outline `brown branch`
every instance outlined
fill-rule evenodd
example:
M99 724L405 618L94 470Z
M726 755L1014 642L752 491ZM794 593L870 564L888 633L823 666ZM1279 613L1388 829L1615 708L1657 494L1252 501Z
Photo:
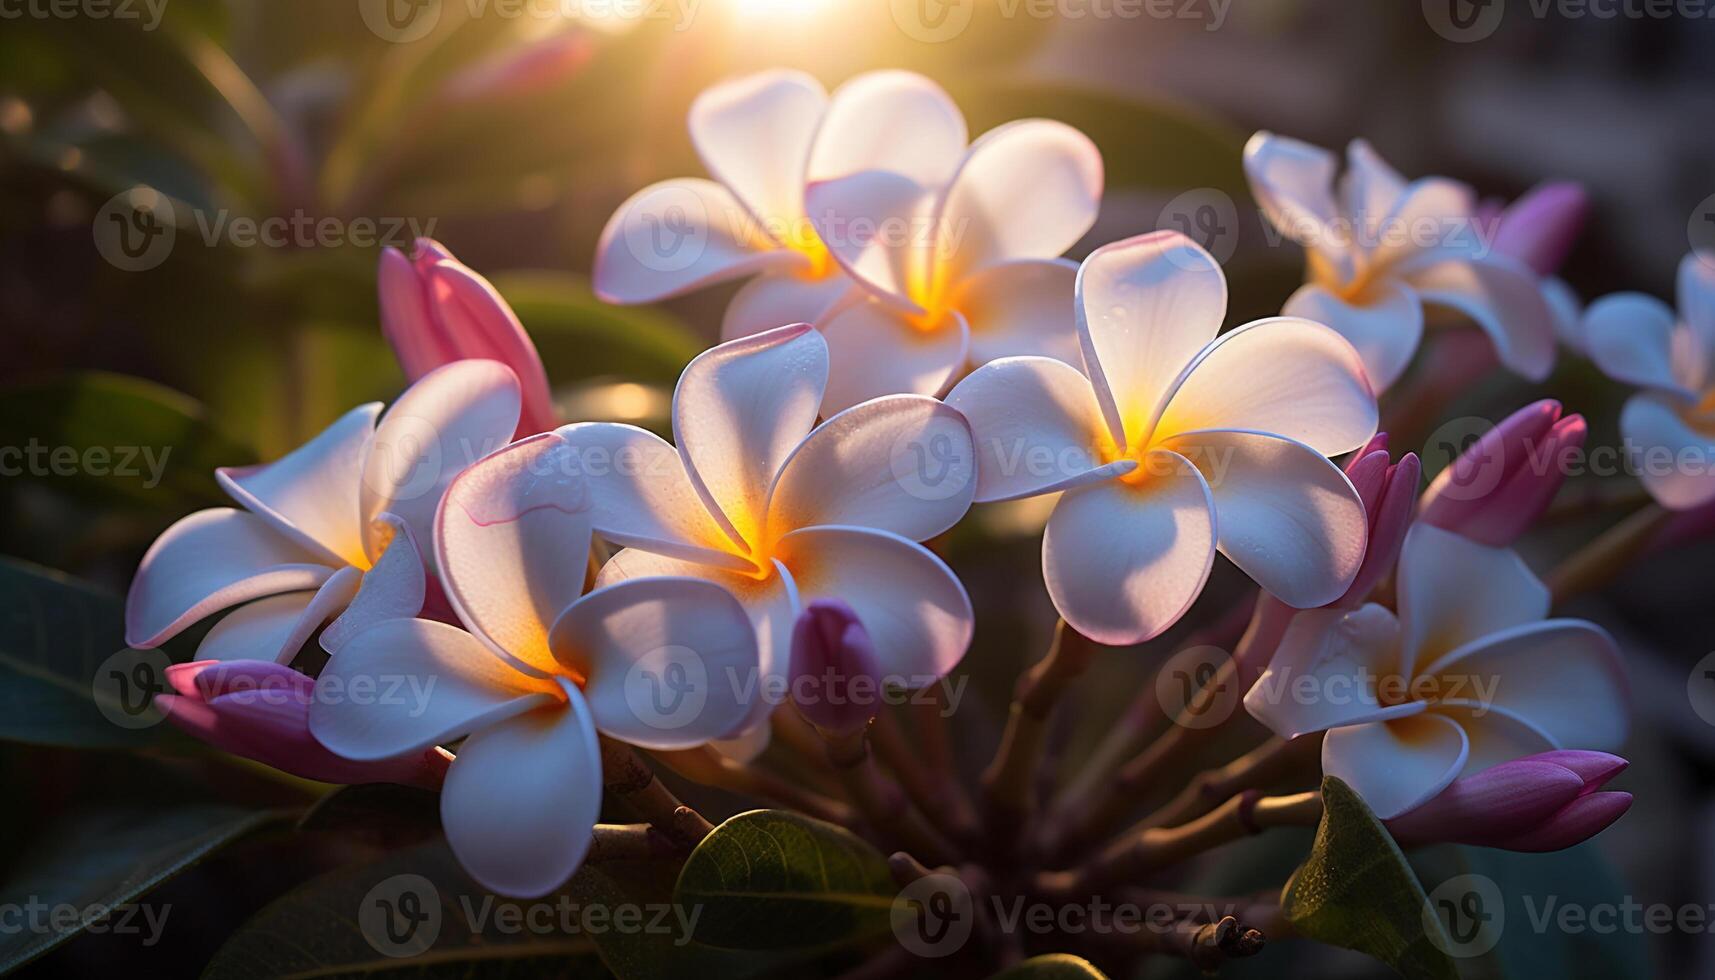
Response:
M1632 560L1644 553L1656 535L1671 517L1671 512L1652 502L1639 509L1560 563L1548 576L1548 584L1556 605L1578 595L1601 588L1618 576Z
M871 729L871 745L879 758L894 775L919 809L943 832L967 847L975 840L978 830L975 813L952 771L938 772L907 741L897 718L884 707Z
M630 745L602 736L600 742L605 791L626 803L635 813L673 841L689 850L713 829L712 825L694 810L684 804L659 780L654 771Z
M857 820L856 812L848 804L822 795L761 769L723 756L707 745L693 749L652 753L671 769L688 780L803 812L828 822L848 826Z
M645 860L665 858L683 858L690 851L650 824L596 824L593 829L593 840L585 860L591 862L626 860Z

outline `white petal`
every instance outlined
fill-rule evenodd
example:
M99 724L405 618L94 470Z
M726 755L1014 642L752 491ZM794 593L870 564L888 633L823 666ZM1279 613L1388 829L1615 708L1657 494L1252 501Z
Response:
M1402 194L1406 191L1407 183L1403 176L1383 159L1365 139L1355 139L1348 144L1346 170L1341 176L1339 183L1345 214L1360 222L1376 221L1393 212Z
M1092 383L1075 368L1060 361L1038 357L1018 357L991 362L964 378L947 397L947 404L961 412L970 424L978 463L976 499L986 502L1019 498L1066 489L1109 477L1099 445L1106 432Z
M548 641L551 624L583 593L592 528L590 491L580 473L576 450L551 432L517 442L466 470L449 487L436 521L435 546L448 599L461 620L499 653L547 674L557 667Z
M216 479L234 499L331 564L366 565L358 505L365 455L382 407L377 402L351 410L306 444L274 462L247 467L216 469Z
M829 99L820 83L803 72L782 69L758 72L713 86L699 95L690 108L688 122L691 138L707 170L745 204L776 242L790 241L803 215L804 176L813 138Z
M1345 338L1358 351L1370 383L1377 392L1385 391L1404 373L1421 341L1424 323L1421 301L1409 288L1394 282L1381 282L1373 285L1354 302L1348 302L1318 285L1305 285L1289 297L1282 309L1283 314L1325 324Z
M951 177L966 149L967 131L963 116L946 92L925 76L898 70L880 70L857 75L842 84L833 94L814 142L808 176L814 182L870 169L891 171L908 177L925 186L941 186Z
M1385 708L1376 697L1375 679L1398 677L1399 624L1390 611L1373 603L1356 610L1310 609L1293 617L1265 671L1243 698L1247 711L1281 737L1291 738L1308 733L1421 712L1427 706L1419 701Z
M814 527L792 532L777 543L779 558L789 568L804 601L816 598L837 598L850 604L874 642L879 670L891 684L916 689L946 674L961 660L969 646L975 624L969 598L962 584L938 557L918 544L887 532L853 527Z
M1228 295L1225 278L1213 257L1189 239L1177 232L1156 232L1100 247L1083 262L1077 280L1076 316L1086 373L1090 376L1114 440L1122 446L1143 446L1173 382L1218 331L1225 316Z
M831 365L823 409L825 413L841 411L873 398L898 393L938 395L948 389L966 364L969 347L969 329L962 316L950 311L933 328L922 328L880 302L869 301L852 305L832 316L820 329L828 344Z
M1343 780L1362 797L1379 819L1389 819L1412 809L1441 791L1461 773L1468 755L1468 740L1458 723L1435 713L1423 713L1390 721L1367 723L1331 730L1323 741L1322 762L1324 774Z
M712 181L700 179L675 179L648 186L625 201L604 226L597 248L593 284L597 295L608 302L626 304L653 302L717 283L764 271L804 267L805 259L769 238L731 191Z
M392 527L393 536L374 566L362 574L360 586L344 611L322 633L319 642L324 650L333 655L357 630L373 623L389 619L414 617L422 610L427 594L427 583L423 553L409 527L391 514L384 514L381 519Z
M935 244L932 219L933 195L930 189L905 176L888 171L870 170L812 183L806 190L806 210L818 236L844 271L877 298L911 314L923 315L936 298L932 291L931 266Z
M1425 303L1450 307L1471 318L1491 339L1504 366L1530 380L1543 380L1552 368L1556 349L1553 315L1543 299L1535 275L1521 265L1498 257L1483 261L1456 259L1438 262L1410 272L1406 279Z
M952 305L963 314L971 329L970 363L977 366L1005 356L1042 356L1055 358L1076 367L1082 364L1074 308L1078 265L1066 259L1024 260L989 265L961 283Z
M1501 630L1542 620L1549 612L1550 594L1513 550L1484 546L1454 534L1419 522L1408 532L1401 554L1398 575L1399 614L1405 629L1402 659L1404 672L1408 674L1460 646Z
M506 897L535 898L561 887L580 866L593 838L593 825L599 820L603 788L599 744L589 710L573 688L567 705L541 708L476 731L465 741L447 775L441 798L441 815L449 844L465 870L480 885Z
M1545 734L1559 747L1616 750L1625 739L1629 712L1626 677L1614 639L1600 627L1581 620L1557 619L1514 627L1481 638L1452 651L1421 672L1440 679L1438 689L1482 704L1499 706Z
M1456 699L1438 702L1431 706L1431 711L1448 717L1461 726L1468 739L1469 750L1463 775L1469 775L1497 764L1556 749L1560 747L1553 739L1530 723L1501 707L1476 701Z
M1335 154L1304 142L1260 131L1251 137L1244 148L1244 167L1254 196L1271 224L1289 238L1313 251L1334 268L1342 280L1351 274L1351 257L1337 228L1341 215L1334 198L1334 181L1337 163Z
M1075 630L1097 642L1114 646L1137 643L1160 634L1175 623L1199 595L1209 575L1215 552L1215 506L1207 485L1189 462L1171 453L1151 451L1137 473L1148 473L1137 483L1117 479L1068 491L1059 500L1043 534L1043 567L1047 588L1057 610Z
M716 346L695 357L684 369L675 391L673 410L675 436L692 483L735 544L744 545L757 541L765 517L768 491L782 463L814 426L828 381L829 349L821 335L807 324L797 324Z
M214 508L190 514L164 531L145 554L129 592L126 605L126 643L139 648L156 647L191 624L215 612L246 601L277 593L317 589L336 571L259 516L228 508Z
M197 648L195 660L289 662L319 622L307 623L303 621L316 592L301 591L269 596L247 603L230 612L211 628Z
M916 395L895 395L870 400L833 416L812 432L783 464L770 495L767 528L770 537L813 525L847 525L884 530L919 542L935 536L955 525L969 509L976 487L976 461L969 424L959 412L934 398Z
M366 554L378 559L386 543L386 525L377 521L383 512L390 512L402 519L420 542L431 540L434 515L447 485L465 468L512 440L522 408L520 385L512 371L500 362L485 360L459 360L436 369L408 388L380 419L363 472L362 503Z
M1203 473L1214 502L1221 552L1266 590L1289 605L1305 609L1334 601L1347 591L1362 562L1367 546L1367 520L1362 500L1340 469L1316 450L1304 444L1267 433L1207 430L1175 436L1161 445L1189 459Z
M1681 383L1674 361L1675 336L1678 331L1674 312L1656 298L1640 293L1618 293L1602 297L1591 304L1584 316L1582 332L1590 357L1602 371L1612 378L1630 384L1673 391L1689 398L1694 394Z
M1621 413L1620 428L1627 445L1635 448L1639 477L1652 496L1665 507L1675 510L1686 510L1715 499L1715 439L1688 424L1680 413L1681 407L1670 398L1647 393L1639 393L1628 399Z
M1278 317L1247 324L1219 337L1180 380L1155 428L1155 438L1196 429L1245 429L1269 432L1307 444L1323 455L1338 455L1363 446L1376 431L1379 415L1361 358L1351 344L1333 330L1318 323L1290 317Z
M721 340L727 341L749 336L786 325L803 322L818 323L854 286L845 275L834 273L818 278L809 278L788 272L759 275L740 288L728 305L722 321Z
M354 634L319 675L309 718L311 732L329 750L353 760L380 759L433 747L517 714L559 701L562 696L554 680L529 677L498 657L471 633L444 623L416 618L382 621Z
M986 133L973 143L949 186L935 217L937 263L947 267L949 280L955 282L992 263L1021 259L1048 259L1060 256L1083 236L1095 222L1103 188L1103 166L1099 150L1087 136L1065 124L1042 118L1010 122Z
M1588 355L1588 345L1584 334L1582 322L1585 311L1578 295L1568 283L1557 277L1545 277L1541 283L1544 301L1548 306L1554 319L1556 334L1560 341L1574 351Z
M592 422L563 426L555 432L572 450L578 472L583 475L590 500L590 514L596 531L613 543L742 570L753 567L748 560L732 553L733 543L716 523L689 476L682 456L672 445L649 431L622 423Z
M1403 275L1431 263L1449 259L1465 259L1480 254L1485 247L1473 217L1475 198L1470 188L1458 182L1441 178L1427 178L1412 182L1402 190L1390 211L1380 217L1379 225L1358 227L1357 232L1370 251L1363 262L1372 275Z
M750 715L760 671L757 635L742 606L729 592L704 579L659 577L627 580L592 592L569 607L552 628L551 643L560 662L584 678L582 686L596 726L602 733L651 750L690 748L733 733Z

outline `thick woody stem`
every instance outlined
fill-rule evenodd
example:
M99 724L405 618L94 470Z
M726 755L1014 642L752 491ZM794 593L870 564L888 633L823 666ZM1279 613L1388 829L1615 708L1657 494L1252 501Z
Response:
M1061 620L1046 656L1020 678L997 754L982 777L988 832L998 850L1007 851L1016 843L1017 834L1033 807L1033 785L1048 729L1049 717L1068 686L1087 669L1098 647Z
M826 797L768 772L723 756L706 745L694 749L673 751L658 751L653 754L675 772L694 782L761 799L765 801L801 811L825 821L847 826L856 821L856 812L846 803Z
M675 843L688 850L702 840L714 827L694 810L684 804L659 780L654 771L631 746L603 736L600 740L605 791L623 801L636 813Z
M1631 561L1644 553L1671 516L1671 512L1652 502L1637 510L1596 539L1561 562L1548 576L1548 584L1555 603L1601 588L1618 576Z
M945 833L966 846L973 842L978 832L974 811L952 774L936 774L908 743L897 719L885 707L875 720L870 732L872 747L881 760L899 781L918 808Z
M914 853L926 860L938 864L954 861L956 850L912 808L903 791L880 772L868 748L867 729L849 735L825 733L827 758L863 817L877 833L895 837Z
M1215 922L1203 923L1181 920L1170 930L1160 935L1160 952L1184 957L1206 974L1215 974L1227 960L1255 955L1264 947L1266 940L1262 931L1241 924L1236 917L1228 915Z
M1303 762L1315 759L1323 740L1320 732L1288 740L1275 735L1256 748L1228 764L1200 772L1168 803L1132 828L1134 832L1150 828L1182 824L1206 813L1233 795L1244 790L1257 788L1292 771Z
M689 853L687 849L651 824L595 824L593 840L585 861L594 862L622 860L645 860L661 858L680 858Z

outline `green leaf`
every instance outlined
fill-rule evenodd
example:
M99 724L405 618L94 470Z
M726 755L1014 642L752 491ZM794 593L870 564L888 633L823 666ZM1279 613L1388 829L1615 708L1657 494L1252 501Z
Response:
M558 384L598 376L616 376L630 381L674 383L686 363L706 346L673 316L652 308L614 306L599 300L584 279L569 274L541 271L506 273L493 278L493 283L512 306L540 350L552 381Z
M253 453L216 430L197 401L163 386L137 378L99 372L87 372L8 387L0 396L0 443L21 455L0 457L7 471L101 504L141 506L172 513L225 500L213 479L214 467L254 462Z
M0 930L0 974L4 974L58 946L96 922L106 919L115 906L130 903L221 847L288 816L283 811L262 811L217 804L193 804L174 807L121 807L72 817L48 838L31 844L26 861L0 889L0 901L20 905L29 902L53 908L66 907L79 910L74 922L68 924L51 915L45 918L47 929ZM133 920L133 926L143 927L147 917Z
M897 891L883 854L841 827L785 811L757 810L731 817L703 840L685 863L674 893L680 906L703 908L694 936L709 945L743 949L782 949L865 939L890 932L890 913Z
M1453 943L1429 908L1427 896L1395 842L1360 797L1339 779L1327 775L1323 782L1324 814L1309 856L1288 881L1282 893L1282 910L1301 936L1375 956L1411 980L1457 980L1458 974L1446 951Z
M382 973L423 978L548 977L593 980L607 977L590 935L582 930L575 906L569 924L559 895L521 902L496 897L477 886L460 869L444 840L437 839L360 865L344 867L314 878L265 906L240 927L215 954L203 973L204 980L269 976L353 976ZM395 919L390 934L387 911L410 907L416 919ZM523 905L521 913L501 911Z
M136 691L127 691L117 678L109 684L102 669L112 656L127 649L124 639L123 603L116 597L58 572L10 559L0 557L0 740L80 748L135 748L156 742L170 727L157 724L160 720L121 702L144 689L158 690L164 681L156 675L166 655L152 656ZM128 680L135 676L132 663L113 665ZM119 724L109 717L135 718L135 726Z
M1068 954L1047 954L1023 961L993 976L990 980L1106 980L1106 975L1084 959Z

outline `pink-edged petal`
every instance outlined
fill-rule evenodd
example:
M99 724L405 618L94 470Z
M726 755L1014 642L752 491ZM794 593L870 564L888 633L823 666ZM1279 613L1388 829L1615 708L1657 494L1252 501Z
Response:
M925 328L877 301L855 303L832 315L820 328L828 346L831 364L823 410L825 414L844 410L872 398L894 394L940 395L952 385L967 361L970 341L969 329L962 315L950 311L933 327Z
M448 488L436 520L434 542L446 595L461 620L497 652L545 674L558 667L549 645L549 630L559 614L583 593L592 528L591 499L575 450L553 432L516 442L460 474Z
M1419 701L1385 707L1377 698L1376 679L1396 677L1400 626L1392 614L1382 607L1371 603L1356 610L1322 609L1304 611L1292 618L1266 670L1243 698L1247 712L1283 738L1370 721L1377 721L1417 713L1427 706Z
M388 410L377 427L363 471L361 495L365 551L371 559L378 559L387 544L388 526L378 520L383 512L391 512L409 526L418 541L430 541L434 516L445 489L463 469L511 441L520 417L521 399L519 383L512 370L499 362L486 360L460 360L434 370L407 389Z
M613 543L739 570L751 570L752 562L732 553L733 543L715 521L691 479L679 450L649 431L622 423L574 423L556 430L558 437L571 449L577 472L583 476L590 501L590 516L597 532Z
M464 870L482 887L508 897L535 898L561 887L580 866L593 838L593 828L600 816L603 784L599 742L589 709L573 685L566 683L566 704L543 707L476 729L463 744L447 775L441 798L441 816L449 844Z
M340 613L357 593L364 573L349 566L339 570L314 592L298 592L266 597L247 604L230 613L212 628L198 647L195 659L220 661L264 660L287 664L294 658L317 628Z
M1513 550L1482 545L1447 531L1419 522L1408 532L1401 553L1397 587L1400 616L1405 628L1401 669L1408 674L1463 645L1509 628L1544 620L1550 606L1550 592Z
M1155 427L1155 438L1198 429L1243 429L1270 432L1308 445L1325 456L1339 455L1364 445L1376 431L1379 415L1360 355L1340 334L1322 324L1291 317L1276 317L1244 325L1219 337L1180 379Z
M1048 356L1075 366L1082 365L1074 308L1078 265L1067 259L1006 261L988 266L961 282L951 304L963 314L971 329L970 363L980 365L1007 356Z
M1155 232L1100 247L1083 262L1077 278L1075 310L1085 370L1091 379L1114 441L1122 447L1143 445L1175 380L1215 336L1225 316L1228 292L1224 275L1212 255L1178 232Z
M1391 386L1404 372L1418 348L1423 332L1424 318L1421 300L1412 290L1398 283L1378 282L1351 300L1341 298L1319 285L1305 285L1289 297L1282 309L1283 314L1325 324L1345 338L1358 351L1370 384L1378 393Z
M1583 340L1591 358L1601 370L1613 379L1635 385L1666 390L1690 399L1694 394L1682 381L1684 368L1676 367L1676 347L1677 326L1674 311L1655 298L1641 293L1624 292L1604 296L1590 305L1582 321Z
M686 749L733 733L750 717L760 671L756 631L738 601L724 589L704 579L659 577L626 580L594 591L569 607L554 624L550 641L560 662L583 678L582 689L598 731L646 749Z
M600 570L594 584L598 590L620 582L651 577L688 577L702 579L718 585L738 600L757 633L758 657L764 683L778 683L786 677L789 664L791 632L801 607L797 586L790 572L777 560L772 563L771 574L762 578L633 549L625 549L615 554ZM754 723L766 716L769 705L760 697L753 701L753 716L748 723ZM752 692L740 690L741 695L750 699Z
M1466 774L1476 773L1496 765L1554 750L1557 746L1556 740L1527 719L1500 706L1477 698L1456 698L1434 702L1429 709L1450 718L1462 726L1468 738L1469 752L1465 769Z
M1503 365L1527 379L1541 381L1551 371L1556 350L1553 316L1541 294L1537 278L1513 260L1495 257L1484 261L1449 259L1413 269L1405 278L1423 302L1451 308L1470 318L1489 336Z
M335 572L316 555L279 533L271 523L253 514L228 508L214 508L190 514L165 530L144 555L126 601L126 643L139 648L156 647L191 624L211 614L246 601L278 593L317 589Z
M1627 444L1636 448L1639 476L1648 491L1663 506L1673 510L1686 510L1715 499L1715 472L1711 471L1707 461L1715 457L1715 438L1688 423L1681 413L1683 405L1671 398L1649 393L1639 393L1628 399L1621 413L1620 428Z
M745 204L770 236L783 244L794 239L795 226L803 217L802 196L805 169L815 134L829 99L819 82L803 72L779 69L759 72L717 84L700 94L690 108L688 123L691 139L707 170Z
M850 525L888 531L918 542L936 536L956 524L970 507L976 487L976 460L968 421L956 410L933 398L916 395L893 395L870 400L834 415L810 434L784 463L771 490L767 524L769 537L815 525Z
M816 323L831 311L840 300L856 287L844 275L832 274L820 277L808 277L787 272L757 276L740 288L728 305L722 320L721 340L728 341L750 336L786 325L803 322Z
M766 512L768 491L782 463L811 430L821 409L829 371L829 349L821 335L807 324L796 324L716 346L698 355L685 368L676 387L673 406L674 432L690 479L713 516L740 548L757 542Z
M1214 499L1220 551L1263 588L1290 606L1308 608L1331 603L1346 592L1359 570L1366 551L1368 525L1363 502L1342 471L1318 451L1302 443L1267 433L1231 430L1204 430L1175 436L1161 445L1189 459L1201 472Z
M377 622L352 636L318 677L314 703L310 707L310 731L333 752L355 760L380 759L441 744L526 711L563 699L554 680L528 676L492 653L479 639L462 629L436 621L411 619Z
M1062 123L1041 118L1010 122L986 133L972 144L936 210L937 264L946 268L949 281L958 281L989 264L1020 259L1047 259L1060 256L1083 236L1095 222L1103 188L1103 165L1099 150L1086 135Z
M246 467L216 469L216 481L239 503L330 564L366 565L358 504L365 456L382 406L378 403L370 403L351 410L307 443L275 462Z
M1423 673L1441 678L1443 690L1452 688L1454 680L1464 681L1470 697L1504 709L1547 735L1557 747L1564 746L1608 751L1617 748L1625 738L1629 721L1628 685L1615 640L1602 628L1584 621L1559 619L1513 627L1477 640L1451 652L1423 669Z
M1018 498L1067 489L1120 474L1106 468L1097 444L1104 431L1104 421L1091 382L1075 368L1060 361L1039 357L1018 357L991 362L966 377L947 395L947 404L961 412L970 423L977 460L977 499L986 502ZM1135 468L1135 462L1127 461L1123 473Z
M1468 753L1468 741L1460 725L1445 717L1427 712L1387 721L1366 723L1330 730L1323 741L1322 762L1324 774L1340 778L1358 793L1380 819L1390 819L1414 808L1442 791L1462 772Z
M854 76L834 91L817 132L807 174L811 182L844 176L862 170L883 170L902 174L925 186L941 186L951 177L966 150L967 130L963 116L946 92L925 76L900 70L880 70Z
M1549 277L1557 271L1572 248L1585 221L1589 206L1588 195L1580 184L1567 181L1540 183L1507 207L1494 234L1493 247L1496 253L1518 259L1540 276Z
M489 281L457 261L449 259L430 263L424 275L434 311L446 336L451 339L460 359L491 359L510 367L521 385L522 409L519 434L524 435L547 431L558 421L546 372L537 349L510 306Z
M876 169L811 183L806 189L805 208L818 236L843 270L876 298L910 314L923 315L934 299L931 279L935 242L931 217L934 200L932 190L901 174Z
M1312 251L1322 262L1331 267L1342 281L1351 274L1351 259L1345 236L1336 229L1342 215L1333 195L1338 161L1334 153L1311 144L1265 132L1257 132L1246 143L1242 161L1253 194L1268 221L1283 234Z
M778 555L790 571L804 602L814 598L841 599L853 608L875 644L878 668L889 684L916 689L948 673L967 651L975 627L969 596L957 578L934 553L898 535L866 528L823 526L794 531L777 542Z
M392 514L383 514L380 519L390 527L392 536L376 563L362 575L361 584L345 609L321 634L319 643L326 652L333 654L358 630L372 623L390 619L415 617L423 610L427 595L427 581L423 551L409 527Z
M665 181L644 188L621 205L603 229L597 247L593 285L598 296L609 303L630 304L652 302L718 283L773 269L800 268L806 263L802 256L782 248L758 226L746 207L728 189L710 180L689 178Z
M1048 521L1043 537L1043 570L1049 596L1064 619L1082 635L1105 645L1126 645L1152 638L1176 623L1200 593L1212 567L1215 550L1215 511L1210 489L1191 462L1170 452L1151 451L1133 476L1082 487L1064 493Z
M1688 376L1695 378L1700 389L1707 384L1715 367L1715 252L1695 251L1681 259L1677 276L1677 301L1681 316L1695 341L1693 345L1694 369Z

